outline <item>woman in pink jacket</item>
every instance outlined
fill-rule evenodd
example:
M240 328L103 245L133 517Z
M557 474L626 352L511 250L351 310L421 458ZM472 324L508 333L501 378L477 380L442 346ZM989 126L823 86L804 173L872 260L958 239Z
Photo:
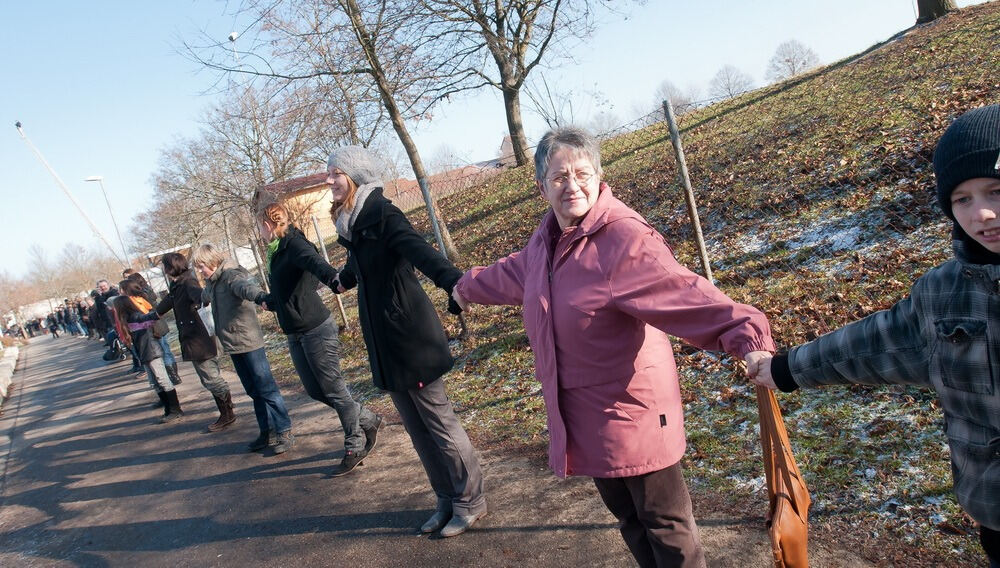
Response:
M599 142L578 128L562 128L546 133L535 152L536 186L551 206L525 248L487 267L477 267L466 273L454 288L453 298L463 307L468 303L523 305L523 316L546 406L550 439L549 462L556 475L591 475L604 502L620 522L621 533L640 566L701 566L705 563L679 461L685 450L682 408L676 368L668 333L701 348L726 352L753 362L774 349L766 316L751 306L736 303L707 281L679 264L659 233L638 214L613 196L611 189L601 181Z

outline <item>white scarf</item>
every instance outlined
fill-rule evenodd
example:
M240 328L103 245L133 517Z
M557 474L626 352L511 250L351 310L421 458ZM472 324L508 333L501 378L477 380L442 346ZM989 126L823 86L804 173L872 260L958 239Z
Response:
M359 186L355 194L355 203L353 209L349 211L346 208L342 209L335 222L336 229L340 236L350 241L354 225L365 203L374 190L380 188L381 184L376 182Z

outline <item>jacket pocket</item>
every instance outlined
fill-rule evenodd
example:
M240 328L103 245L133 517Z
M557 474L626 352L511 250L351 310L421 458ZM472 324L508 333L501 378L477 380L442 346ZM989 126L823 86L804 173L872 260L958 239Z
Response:
M934 321L937 339L931 368L938 372L942 383L945 387L965 392L991 395L994 391L994 381L993 373L1000 362L991 361L987 331L987 321L968 318L950 318Z
M1000 437L996 437L985 444L966 443L955 439L949 439L951 451L955 493L961 507L976 520L982 523L997 523L1000 519L1000 495L993 489L1000 465Z
M392 277L389 289L391 293L387 307L387 315L395 321L405 320L410 318L409 307L406 296L406 286L402 279L398 273L394 273Z

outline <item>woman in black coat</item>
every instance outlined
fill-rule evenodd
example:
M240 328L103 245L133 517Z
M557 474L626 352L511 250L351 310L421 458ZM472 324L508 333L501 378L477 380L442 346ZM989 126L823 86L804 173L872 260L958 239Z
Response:
M331 212L339 234L338 242L348 250L348 262L339 276L338 292L358 286L359 315L375 386L388 391L418 454L437 497L437 512L419 529L426 534L437 531L444 537L460 535L487 512L481 472L476 454L447 396L442 376L453 367L453 359L438 315L415 275L414 266L449 293L462 273L423 239L412 227L402 212L382 195L381 170L374 156L363 147L349 146L334 151L329 157L327 183L331 185L334 204Z
M338 415L344 432L345 453L340 464L330 473L333 477L345 475L355 469L375 446L382 418L354 400L342 376L339 362L340 350L337 324L317 292L320 282L329 286L336 282L337 271L325 261L316 248L292 222L289 210L279 202L267 206L261 213L261 228L265 238L269 239L268 254L270 293L257 300L266 309L276 311L279 324L287 338L291 358L305 390L310 397L333 408Z
M207 427L208 432L220 431L236 422L230 389L220 370L218 345L215 337L208 332L198 313L198 309L202 307L202 288L189 266L187 258L178 253L166 253L161 260L164 272L169 281L168 293L156 307L156 314L162 315L173 309L181 350L182 360L191 362L203 386L212 394L219 411L219 418Z

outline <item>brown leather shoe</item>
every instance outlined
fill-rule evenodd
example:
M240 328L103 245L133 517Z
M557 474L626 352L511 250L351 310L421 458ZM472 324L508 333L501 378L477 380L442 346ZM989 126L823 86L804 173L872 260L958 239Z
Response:
M330 474L331 477L337 477L345 475L354 470L357 466L362 465L365 456L359 452L346 452L341 462Z

